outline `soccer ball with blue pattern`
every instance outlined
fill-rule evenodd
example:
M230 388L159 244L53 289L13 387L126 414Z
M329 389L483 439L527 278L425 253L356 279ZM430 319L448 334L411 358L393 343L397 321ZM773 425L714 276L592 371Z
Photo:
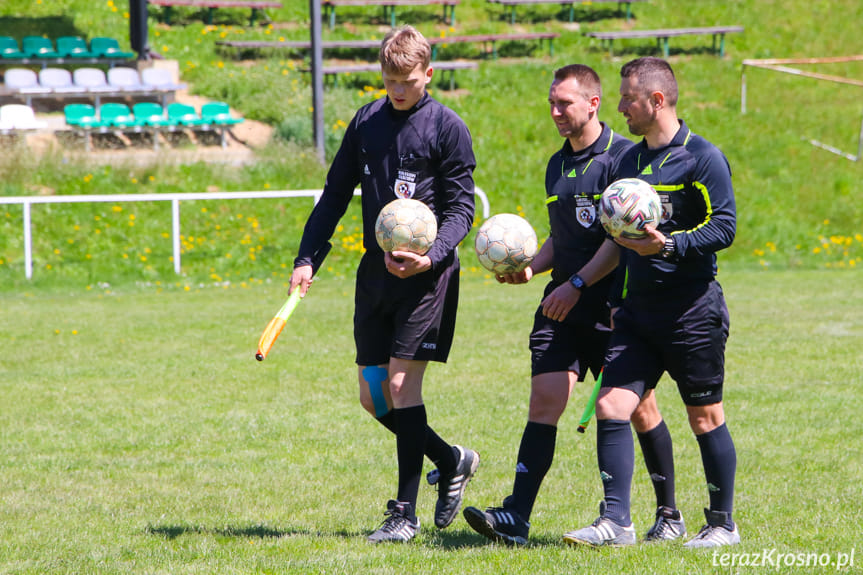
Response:
M636 239L644 237L646 233L644 226L648 224L656 226L661 222L662 206L658 195L651 185L644 181L636 178L626 178L614 182L607 187L602 194L599 205L600 221L606 232L614 238L618 237Z
M400 251L407 251L422 255L428 252L436 238L438 227L436 217L430 208L422 202L417 200L400 198L392 201L384 206L379 213L375 226L375 236L378 244L385 252Z
M484 222L478 231L475 240L475 250L481 265L498 276L522 271L529 265L534 258L538 250L538 243L536 233L528 221L518 215L506 213L501 213L493 216Z

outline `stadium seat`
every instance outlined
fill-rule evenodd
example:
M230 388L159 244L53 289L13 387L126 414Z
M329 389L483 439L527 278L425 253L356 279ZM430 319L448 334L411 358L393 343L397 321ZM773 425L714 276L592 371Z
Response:
M207 102L201 106L201 117L203 122L208 124L229 126L242 123L245 119L232 116L228 104L224 102L217 102Z
M79 88L85 89L89 92L99 93L112 92L116 91L114 87L108 85L104 71L97 68L84 67L75 69L72 74L74 84Z
M165 90L182 90L188 86L184 83L175 83L170 70L162 68L146 68L141 71L141 83L152 89Z
M175 124L188 127L196 127L203 125L203 120L198 114L193 106L177 102L173 102L168 107L168 119Z
M126 52L120 49L119 43L115 38L107 37L93 37L90 42L90 50L96 57L111 58L120 58L127 59L135 56L134 52Z
M80 92L80 88L73 84L72 75L68 70L60 68L44 68L38 72L39 82L42 87L50 89L51 92L60 94L67 93Z
M32 130L47 128L47 123L36 119L33 109L29 105L14 104L0 105L0 123L8 125L17 130Z
M33 70L22 68L9 68L4 75L4 82L7 90L11 92L30 93L47 93L49 90L40 86L38 76Z
M105 103L99 107L100 122L103 127L112 127L122 129L139 129L142 125L134 118L127 104L121 103Z
M39 83L37 74L33 70L22 68L11 68L5 71L4 80L7 93L19 95L23 97L27 105L31 105L32 95L50 93L50 89L42 87Z
M53 44L50 39L40 36L25 36L22 41L22 50L27 58L60 58L59 54L55 50Z
M217 102L207 102L201 106L201 112L202 124L211 126L220 132L221 142L221 148L227 147L226 131L232 126L243 122L244 118L233 117L227 103L215 101Z
M161 104L150 102L140 102L133 105L132 111L136 120L142 128L146 129L152 134L154 151L159 150L159 132L164 130L169 131L174 131L178 126L167 118L165 109Z
M92 129L101 127L102 124L97 116L95 107L90 104L76 103L64 105L64 116L67 125L84 129Z
M27 56L21 51L17 41L13 37L7 36L0 36L0 57L7 59L21 59Z
M107 83L116 90L131 91L140 91L148 89L140 82L140 77L136 69L127 67L116 67L108 70L107 75Z
M96 57L89 49L85 40L79 36L62 36L57 38L56 42L57 52L62 58L92 58Z
M133 105L132 110L135 119L140 123L145 126L156 128L168 127L174 125L167 117L164 109L160 104L149 102L140 102Z

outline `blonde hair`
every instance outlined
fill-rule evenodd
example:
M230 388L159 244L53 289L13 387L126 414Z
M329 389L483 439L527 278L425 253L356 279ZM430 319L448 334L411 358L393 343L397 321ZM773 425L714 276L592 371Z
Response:
M431 48L425 37L413 27L409 25L393 28L382 41L379 57L382 70L398 74L408 74L421 64L424 70L428 68L431 60Z

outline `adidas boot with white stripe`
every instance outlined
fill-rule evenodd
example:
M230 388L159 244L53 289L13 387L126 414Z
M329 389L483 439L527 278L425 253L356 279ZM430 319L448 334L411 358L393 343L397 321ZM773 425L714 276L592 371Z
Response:
M386 518L380 527L368 537L368 542L377 543L388 541L406 542L414 538L419 530L420 526L420 521L414 516L412 505L407 502L401 502L393 500L388 500L387 505Z
M576 545L603 546L607 545L614 546L634 545L636 541L636 533L632 524L626 527L619 525L604 515L606 507L604 500L600 504L600 516L590 526L565 533L563 538L566 543Z
M454 444L458 456L456 468L449 476L443 476L436 470L432 470L427 476L428 483L432 485L437 484L438 494L435 510L435 524L440 530L450 525L461 507L464 492L467 485L477 470L480 459L478 452Z
M474 507L465 508L463 515L467 522L475 531L493 541L500 542L510 545L527 545L530 523L524 520L515 509L506 507L506 499L503 507L491 507L483 511Z

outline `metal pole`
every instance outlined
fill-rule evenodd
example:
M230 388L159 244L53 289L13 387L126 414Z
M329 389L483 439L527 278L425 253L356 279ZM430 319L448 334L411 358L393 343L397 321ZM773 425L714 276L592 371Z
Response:
M148 0L129 0L130 45L138 54L137 60L151 60L148 38Z
M322 16L321 9L321 0L309 0L310 4L311 30L311 68L313 112L313 129L315 145L320 164L325 164L324 111L323 99L324 95L323 76Z
M858 140L858 144L857 155L854 161L859 161L863 156L863 120L861 120L861 124L859 136Z

